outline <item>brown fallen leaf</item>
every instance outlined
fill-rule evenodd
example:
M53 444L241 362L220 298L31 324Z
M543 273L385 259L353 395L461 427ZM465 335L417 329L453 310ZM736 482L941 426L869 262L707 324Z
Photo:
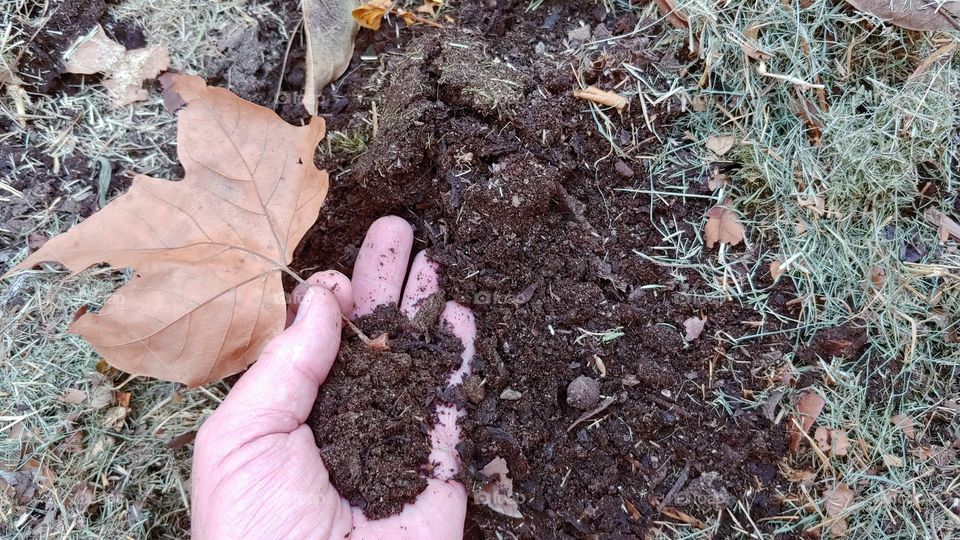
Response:
M823 493L826 513L830 519L827 522L829 530L834 537L842 537L846 535L848 527L845 515L848 508L853 503L854 493L844 482L839 482L830 489Z
M784 462L779 463L780 474L790 482L799 483L806 483L811 481L816 478L817 474L815 471L807 469L794 469Z
M807 433L825 406L825 401L820 395L813 391L807 391L798 401L796 405L796 410L799 417L792 417L789 428L790 434L789 447L792 453L797 451L803 438L803 434Z
M479 473L488 480L473 492L475 503L484 505L496 512L514 518L523 518L513 494L513 481L508 477L509 472L506 461L498 456L489 462Z
M369 0L358 7L352 10L352 15L355 21L361 26L375 31L379 30L383 17L392 9L393 3L391 0Z
M908 78L908 81L917 79L930 70L932 66L947 62L952 58L960 43L954 40L952 40L940 47L922 61L915 69Z
M814 439L821 451L828 455L835 456L845 456L850 446L849 438L844 430L827 428L821 426L816 429L814 435Z
M630 101L625 97L613 92L599 89L593 86L589 86L584 89L576 89L573 95L577 98L586 100L597 104L616 108L618 111L622 111Z
M708 180L708 187L711 191L730 185L730 180L731 180L729 176L718 171L714 170Z
M301 4L306 42L306 69L302 104L312 116L318 115L318 98L323 88L341 76L346 70L353 55L355 38L359 28L353 12L356 5L355 0L303 0Z
M711 151L716 157L721 157L731 150L735 145L738 139L733 135L727 135L721 136L713 135L708 137L704 143L707 149Z
M892 424L900 429L909 440L915 440L916 436L915 423L909 416L903 414L899 414L894 416L890 419Z
M960 3L956 0L899 0L895 1L887 0L847 0L854 8L871 14L891 24L911 30L926 31L943 31L960 30Z
M423 0L422 4L415 9L416 12L421 13L427 14L435 17L437 14L437 10L441 8L443 4L443 0Z
M688 27L688 21L683 12L678 10L674 0L655 0L655 2L666 19L672 25L677 28L683 29Z
M938 235L941 243L946 242L951 236L956 240L960 241L960 224L958 224L952 219L941 212L937 209L931 207L926 210L924 214L925 219L932 224L938 227Z
M704 238L706 246L709 249L718 243L728 243L732 245L738 245L744 238L745 230L736 213L723 205L717 205L710 209L706 214L707 220L704 229ZM725 201L724 204L729 206L729 201Z
M154 78L169 67L169 57L165 47L150 47L128 50L122 45L109 38L101 26L97 25L92 33L84 36L68 50L65 60L65 71L69 73L82 74L104 73L105 78L102 84L106 89L115 108L146 99L148 95L142 84L145 80Z
M706 317L701 318L699 317L692 317L685 320L683 324L685 331L685 340L689 342L698 338L701 334L707 321Z
M68 404L77 404L81 403L85 400L87 396L86 392L78 389L70 388L65 391L59 398L60 402Z
M129 191L66 233L56 237L9 272L16 272L46 261L59 261L75 273L103 261L114 267L134 267L133 278L110 297L99 313L87 313L70 326L70 331L84 336L109 363L127 372L181 382L194 386L239 372L256 359L267 342L284 329L286 307L280 273L292 259L294 248L316 219L328 189L328 176L313 165L314 150L324 133L324 120L315 117L308 126L291 126L268 109L246 102L224 89L207 87L201 78L177 75L172 78L174 87L188 105L179 114L178 153L186 174L179 183L137 175Z
M784 263L780 260L776 260L771 262L769 267L771 276L773 280L777 280L786 271L783 267Z

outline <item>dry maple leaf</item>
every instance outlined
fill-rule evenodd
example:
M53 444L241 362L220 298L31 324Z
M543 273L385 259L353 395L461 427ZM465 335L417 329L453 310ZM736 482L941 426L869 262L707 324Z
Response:
M474 494L475 502L486 506L494 511L507 516L517 518L523 518L513 494L513 482L508 476L509 472L506 461L498 456L493 459L479 472L488 479Z
M960 0L847 0L854 8L871 14L889 23L906 29L924 31L943 31L960 30Z
M853 491L843 482L838 482L835 486L823 493L826 513L829 519L828 524L828 528L832 535L836 537L841 537L846 535L848 527L845 515L848 508L852 503L854 495Z
M721 205L717 205L710 209L706 214L707 220L704 230L704 237L707 249L711 248L718 243L728 243L732 245L736 245L743 241L745 230L736 213L726 207ZM729 200L724 202L729 205Z
M599 89L593 86L590 86L585 89L575 89L574 96L597 104L616 108L618 111L622 111L630 101L625 97L613 92Z
M318 112L318 97L324 87L341 76L348 67L353 54L358 25L352 13L355 6L354 0L303 0L302 7L306 44L306 71L302 104L311 115L316 116Z
M56 236L10 272L26 269L42 262L58 261L75 273L98 263L134 268L133 278L106 301L99 313L87 313L72 324L69 331L83 335L110 364L127 372L197 385L239 372L256 359L266 342L283 330L286 310L280 272L291 261L294 248L316 219L328 189L328 175L313 165L314 151L325 130L323 120L315 117L307 127L290 126L270 110L242 100L225 89L208 87L200 77L171 76L172 88L187 105L179 112L178 155L186 173L179 183L138 175L129 191L63 235Z
M109 38L101 26L97 25L93 33L84 36L68 51L65 67L66 73L87 74L102 73L106 76L103 84L111 99L113 106L118 107L148 98L147 91L141 88L143 81L154 78L162 71L169 67L169 58L165 47L150 47L128 50L122 45Z

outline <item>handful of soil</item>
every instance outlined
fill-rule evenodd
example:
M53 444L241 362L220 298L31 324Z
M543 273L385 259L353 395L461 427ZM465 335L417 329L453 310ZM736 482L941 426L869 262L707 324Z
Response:
M329 471L332 483L352 505L361 509L368 518L377 519L396 514L426 488L429 476L430 430L435 422L435 409L451 372L460 366L462 343L449 332L437 327L438 310L422 309L415 323L408 320L395 305L387 305L354 322L371 339L387 333L388 350L378 350L365 344L352 329L344 328L340 351L329 376L321 387L307 424L312 428L323 460ZM442 302L428 302L427 305L442 306Z

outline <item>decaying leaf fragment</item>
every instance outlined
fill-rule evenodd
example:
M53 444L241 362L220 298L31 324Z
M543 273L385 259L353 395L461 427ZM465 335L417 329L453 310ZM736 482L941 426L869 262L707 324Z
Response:
M958 223L935 208L928 208L924 214L925 219L932 224L938 226L938 236L941 243L945 242L951 237L960 242L960 225Z
M654 0L660 10L664 13L664 16L674 27L682 29L687 28L689 23L684 13L677 8L674 0Z
M618 111L622 111L630 101L625 97L613 92L599 89L593 86L590 86L584 89L578 89L574 91L574 96L597 104L616 108Z
M489 462L479 473L488 480L473 493L476 504L482 504L494 511L513 518L523 518L513 493L513 482L508 476L509 472L506 461L498 456Z
M806 434L822 411L825 405L825 401L820 395L813 391L809 391L800 398L796 405L796 410L799 417L792 417L789 426L790 435L789 446L792 453L798 450L804 434Z
M736 136L732 135L726 135L720 136L716 135L708 136L705 142L705 146L717 157L721 157L731 150L737 142Z
M313 165L314 150L324 133L324 120L315 117L308 126L290 126L268 109L246 102L224 89L209 87L198 77L176 75L168 78L186 105L179 113L177 150L186 175L180 183L137 175L129 191L67 232L55 237L10 272L57 260L75 273L104 262L116 268L133 267L133 277L110 297L99 313L84 313L69 328L84 337L112 365L127 372L197 385L236 373L255 360L267 342L284 329L286 305L279 271L292 261L293 250L316 219L328 189L328 176Z
M853 502L854 492L843 482L839 482L823 494L826 513L828 517L828 529L833 537L842 537L846 535L848 528L847 521L845 515L848 508Z
M707 248L711 248L718 243L728 243L732 245L738 245L744 238L745 230L736 213L723 205L717 205L710 209L706 214L707 220L704 230L704 238ZM729 205L729 201L725 201L725 205Z
M358 25L351 13L356 6L355 0L303 0L301 5L306 39L306 71L302 104L311 115L316 116L318 112L318 97L323 88L342 75L349 65L353 52Z
M685 340L689 342L699 338L707 321L706 317L692 317L685 320L683 324L685 331Z
M891 24L911 30L926 31L941 31L960 30L960 1L956 0L847 0L848 3L858 10L869 13Z
M113 106L118 107L146 99L149 95L141 86L145 80L154 78L169 67L169 57L165 47L150 47L128 50L122 45L109 38L101 26L97 25L92 33L82 37L67 52L65 69L67 73L82 74L103 73L106 77L103 83L111 99Z

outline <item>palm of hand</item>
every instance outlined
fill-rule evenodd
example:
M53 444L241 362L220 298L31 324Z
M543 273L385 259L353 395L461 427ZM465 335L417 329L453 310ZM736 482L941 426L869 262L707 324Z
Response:
M459 467L454 447L460 438L455 418L462 413L449 406L438 407L438 422L431 433L433 448L430 458L436 465L426 490L398 515L370 522L336 492L318 452L312 432L304 422L340 348L341 312L357 317L372 312L377 305L400 301L401 310L412 318L420 302L438 290L436 268L421 252L413 261L407 287L400 298L413 238L410 226L400 218L390 217L376 221L369 231L355 265L353 281L336 272L318 273L308 280L312 288L298 287L293 298L304 297L290 307L297 320L281 335L275 338L201 429L195 447L191 492L193 537L199 538L456 538L462 537L467 498L464 486L452 479ZM458 383L469 369L476 329L470 310L449 301L440 319L464 342L463 365L451 378L451 384Z

